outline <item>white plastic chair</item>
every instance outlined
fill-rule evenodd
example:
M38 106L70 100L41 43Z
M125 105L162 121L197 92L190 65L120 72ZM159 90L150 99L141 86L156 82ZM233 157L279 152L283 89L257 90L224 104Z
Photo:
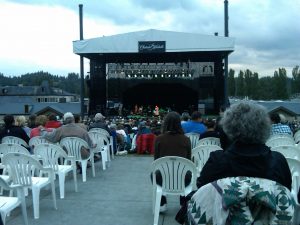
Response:
M50 143L49 141L44 138L40 136L34 136L36 137L32 137L29 141L29 145L32 150L34 149L34 147L40 144L45 143Z
M113 138L109 133L107 130L100 128L93 128L88 131L91 131L95 132L95 131L101 134L106 136L108 140L109 146L109 148L108 153L110 152L110 154L109 153L108 155L108 161L111 161L110 156L111 153L111 155L112 159L114 159L113 143Z
M298 130L294 135L294 139L296 143L299 143L300 141L300 130Z
M295 159L300 160L300 150L299 148L295 146L291 146L287 145L288 146L278 146L271 148L272 151L276 151L279 152L287 158L291 158Z
M25 225L28 225L28 222L26 205L23 187L19 185L8 185L8 184L5 180L0 177L0 187L7 190L16 190L17 192L17 197L14 197L0 196L0 211L2 220L4 225L6 224L6 217L12 210L21 205L22 213L23 217L23 221Z
M9 174L12 180L12 185L20 185L26 188L31 188L32 190L33 205L34 213L34 218L37 219L39 218L39 197L41 188L45 187L49 184L51 185L54 208L57 209L56 200L55 188L54 177L54 173L52 168L45 168L41 165L39 161L29 155L18 153L7 153L3 158L3 164L7 166L9 171ZM32 176L32 174L39 174L42 172L45 176L46 174L49 176L39 177Z
M221 146L220 139L221 138L212 137L208 137L206 138L200 139L198 143L198 147L200 145L214 145Z
M109 142L106 136L96 131L90 131L88 132L90 137L96 145L96 148L92 149L94 152L95 153L101 153L102 163L102 167L104 171L106 168L106 164L108 161L108 156Z
M59 179L60 197L62 199L64 198L65 192L65 180L66 174L70 173L68 172L73 172L75 191L76 192L78 191L77 182L76 169L76 165L75 158L67 155L66 153L60 146L51 144L43 143L44 144L40 144L35 147L35 154L38 158L42 160L43 164L44 167L48 167L52 168L54 172L58 175Z
M191 142L191 147L192 149L196 147L197 146L199 142L200 134L196 133L185 133L186 136L189 137L189 138Z
M23 139L17 137L11 136L6 136L2 138L2 143L9 143L21 145L25 147L26 148L30 147L29 146Z
M287 158L287 160L292 176L292 188L291 193L296 203L295 212L296 210L295 217L295 223L293 224L300 224L300 203L298 202L297 195L299 190L300 184L300 163L298 160L291 158Z
M218 150L222 150L222 148L220 146L216 145L198 145L198 146L192 149L192 160L195 164L197 169L197 175L199 176L201 171L203 167L207 161L211 152Z
M270 148L278 146L286 145L290 145L294 146L295 145L295 141L292 139L288 137L280 137L272 139L271 139L266 142L266 145L270 147Z
M9 153L20 153L30 155L29 151L24 147L18 144L13 143L2 143L4 144L0 144L0 160L1 158L0 168L4 169L3 170L2 175L0 175L0 177L6 181L7 182L9 182L9 178L10 179L7 173L7 168L3 165L2 160L3 156ZM2 188L0 188L0 193L2 193ZM26 188L26 190L26 196L28 193ZM10 195L12 196L12 190Z
M158 225L159 215L160 203L162 195L178 195L185 196L191 192L192 190L196 190L196 168L192 161L185 158L174 156L166 156L168 157L163 157L156 160L152 163L153 187L153 203L154 221L154 225ZM191 183L187 186L185 186L185 176L189 170L192 176L191 179ZM162 187L156 183L156 173L158 170L161 174L162 180Z
M86 158L82 158L81 152L82 148L86 149L87 151L89 148L88 143L82 139L77 137L65 137L67 138L63 138L60 142L61 147L67 151L68 156L74 156L76 161L81 163L82 171L82 176L83 182L86 182L86 176L87 164L88 160L91 160L92 168L92 173L94 178L95 176L94 156L93 151L90 151L90 155Z

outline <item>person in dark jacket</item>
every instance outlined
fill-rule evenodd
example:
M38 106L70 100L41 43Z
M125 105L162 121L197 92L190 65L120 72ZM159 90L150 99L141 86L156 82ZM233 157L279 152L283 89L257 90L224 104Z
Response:
M270 120L267 112L265 108L257 104L249 102L243 101L234 105L225 111L224 116L221 121L224 131L232 142L231 146L228 147L226 151L219 150L211 153L207 162L204 166L197 181L198 188L213 181L224 178L229 177L245 176L269 179L279 183L291 190L291 174L286 159L281 153L273 151L265 145L266 140L269 138L271 126Z
M16 126L14 124L15 121L13 116L11 115L5 115L4 117L4 121L5 125L3 129L0 132L0 143L2 139L2 138L6 136L14 136L23 139L28 145L29 140L29 136L26 133L22 127Z
M264 144L270 135L271 123L267 112L265 108L257 104L245 101L233 105L225 111L224 115L220 122L224 131L232 143L226 150L218 150L210 153L209 159L204 166L197 180L197 187L199 188L211 182L224 178L242 176L262 178L268 179L277 182L291 190L292 179L288 164L285 158L281 153L272 151ZM184 205L177 214L176 219L179 223L183 223L186 219L187 204ZM187 196L186 201L190 199L194 193L194 191Z
M188 137L184 135L184 132L181 126L181 120L180 115L176 112L169 112L165 117L163 122L162 129L162 134L156 137L154 145L154 160L166 156L177 156L189 159L191 159L191 143ZM162 196L161 201L161 212L166 210L167 201L165 196ZM156 174L156 180L157 184L162 184L161 173ZM191 174L187 174L185 178L185 183L188 185L191 179Z

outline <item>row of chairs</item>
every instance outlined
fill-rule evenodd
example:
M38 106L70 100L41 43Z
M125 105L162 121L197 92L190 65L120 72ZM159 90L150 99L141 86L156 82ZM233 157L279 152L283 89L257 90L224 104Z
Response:
M18 197L2 197L7 200L9 199L19 204L4 204L7 206L14 206L5 208L0 207L0 212L3 213L2 217L4 221L7 214L14 208L22 203L22 211L24 219L24 224L28 224L25 200L22 197L19 190L25 190L25 194L28 188L32 188L34 214L34 218L39 218L39 197L40 189L51 183L54 207L56 210L55 186L54 184L55 174L57 174L59 179L60 198L64 198L64 185L66 173L73 172L75 191L78 191L76 171L76 161L81 163L83 182L86 182L86 175L87 161L91 160L93 176L95 176L94 157L94 153L101 153L103 168L105 171L107 162L110 161L110 153L113 151L112 146L112 141L107 136L107 134L99 136L99 130L94 130L89 132L90 137L97 143L97 147L91 150L91 154L86 158L81 158L81 149L84 148L89 149L88 144L82 139L74 137L63 138L60 143L52 144L41 137L35 137L31 139L28 146L22 139L20 139L13 137L7 137L2 139L3 144L0 144L0 154L2 157L2 167L9 170L9 175L0 175L0 184L4 183L2 187L6 188L15 189L16 184L22 188L18 188ZM13 186L7 186L8 177L12 180ZM24 147L31 148L33 155ZM20 175L27 175L27 177L20 179ZM27 168L27 172L21 171L23 169ZM33 173L33 169L39 170L35 173ZM18 199L18 201L12 200L14 199ZM31 173L28 172L31 168ZM19 165L14 167L13 165ZM19 171L13 171L19 169ZM13 163L8 163L13 161Z

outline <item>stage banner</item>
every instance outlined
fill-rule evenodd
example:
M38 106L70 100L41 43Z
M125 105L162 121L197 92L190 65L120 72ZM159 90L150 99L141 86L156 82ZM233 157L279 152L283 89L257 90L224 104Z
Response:
M161 53L166 51L166 42L164 41L139 41L138 44L138 49L140 53Z

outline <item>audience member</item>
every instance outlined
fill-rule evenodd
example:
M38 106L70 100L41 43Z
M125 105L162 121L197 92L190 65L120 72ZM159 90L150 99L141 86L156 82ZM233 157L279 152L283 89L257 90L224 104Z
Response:
M51 114L48 116L48 120L46 124L45 123L45 128L58 128L62 126L62 123L59 121L57 121L57 116L55 114Z
M105 122L105 117L100 113L96 113L98 114L95 114L94 118L94 122L89 125L88 130L92 129L93 128L101 128L106 130L111 136L111 131L108 126Z
M200 112L196 111L194 112L193 112L191 116L191 120L186 122L182 124L181 124L184 131L184 133L196 133L200 134L204 133L207 129L203 123L202 122L202 116Z
M35 114L31 114L28 118L27 125L30 129L31 127L31 129L36 127L35 121L37 116Z
M264 178L275 181L291 190L291 173L287 162L285 158L281 153L273 151L263 143L270 137L271 126L268 114L265 108L257 104L249 102L243 101L233 105L225 111L224 117L222 118L221 123L225 132L233 143L226 151L218 150L211 153L208 160L204 166L197 180L197 187L200 188L205 185L216 180L229 177L236 177L240 176ZM186 204L181 210L180 215L184 215L181 212L186 210ZM193 193L191 193L187 198L188 201Z
M32 129L30 134L30 138L37 136L41 136L42 135L41 133L41 129L48 131L46 132L50 132L54 129L50 128L46 128L45 125L46 124L48 120L47 116L43 115L39 115L38 117L37 115L35 122L36 120L36 123L37 127Z
M64 125L56 129L55 129L51 132L44 132L46 131L41 125L39 130L43 131L42 136L49 141L55 143L59 142L60 140L66 137L76 137L80 138L84 140L88 143L89 147L92 148L96 147L96 143L95 145L89 136L88 132L75 124L74 115L70 112L66 112L63 117L64 121ZM89 155L89 151L85 150L87 149L82 149L81 153L83 158L87 158Z
M162 126L162 134L156 137L154 145L154 160L166 156L177 156L186 158L191 160L191 143L189 138L185 136L183 130L181 126L181 122L180 115L175 112L169 112L165 117ZM167 200L165 196L162 196L161 203L161 211L165 211L166 209ZM161 174L157 172L156 177L156 181L158 184L162 184ZM187 185L190 184L191 174L188 175L185 180Z
M190 118L190 116L188 112L183 112L181 118L181 124L186 123Z
M209 137L213 137L220 138L219 132L218 132L215 130L216 126L216 122L212 119L207 119L204 123L207 128L207 131L203 133L200 135L200 139L206 138Z
M4 122L5 124L3 129L1 130L0 135L0 139L1 141L3 137L8 136L14 136L23 139L28 145L29 139L29 137L24 130L20 127L15 125L14 117L11 115L5 115L4 118Z
M224 130L233 143L226 151L218 151L212 152L197 181L198 188L206 184L219 179L229 177L244 176L266 178L277 182L291 189L291 174L286 159L281 153L272 151L264 143L269 138L270 132L270 121L266 109L257 104L244 101L234 105L227 109L221 122Z
M276 134L288 134L292 135L292 132L289 126L285 124L282 124L281 121L280 115L277 113L273 113L269 115L272 123L271 134L271 135Z
M77 125L85 130L87 130L87 126L83 123L82 123L80 115L76 114L74 116L75 121L75 125L76 123Z
M25 131L28 136L30 136L31 128L30 129L27 125L26 127L26 120L25 116L19 116L17 117L16 118L15 125L20 127Z

